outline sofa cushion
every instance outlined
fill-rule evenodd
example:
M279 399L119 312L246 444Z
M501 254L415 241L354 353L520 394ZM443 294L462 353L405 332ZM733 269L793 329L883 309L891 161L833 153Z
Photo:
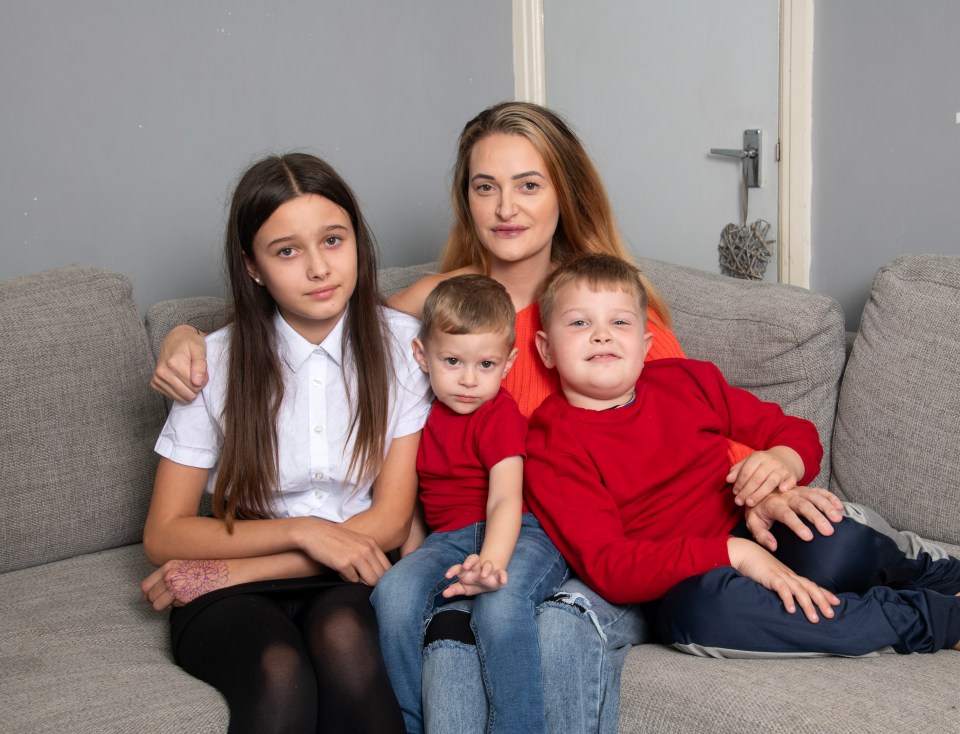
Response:
M71 267L5 280L0 288L0 342L5 356L0 363L0 531L0 571L8 571L84 553L139 542L156 465L152 447L164 419L162 401L147 387L154 364L128 279L97 268Z
M388 296L407 287L427 274L437 272L435 262L411 266L383 268L378 274L379 287L384 296Z
M870 506L896 527L908 529L938 541L960 544L960 358L960 257L935 255L902 257L877 271L842 385L833 445L833 488L851 500Z
M631 649L623 672L619 731L667 734L707 733L714 734L828 732L832 734L899 734L903 732L957 732L956 673L959 653L944 650L933 655L906 655L886 654L854 659L836 657L791 659L711 659L694 657L660 645L648 644Z
M780 404L787 413L809 419L817 426L825 451L820 473L813 483L825 487L830 473L829 452L839 383L845 360L843 312L836 300L800 288L734 279L649 259L641 259L637 262L670 305L676 336L688 357L715 362L731 384L748 390L762 399Z
M168 614L155 612L141 597L138 585L152 570L138 544L0 575L0 731L21 734L68 732L75 734L128 734L132 732L212 734L226 731L228 716L227 706L219 693L174 665L170 654Z

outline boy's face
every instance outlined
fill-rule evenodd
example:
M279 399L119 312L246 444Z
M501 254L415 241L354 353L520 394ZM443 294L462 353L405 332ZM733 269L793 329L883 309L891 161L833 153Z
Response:
M414 355L422 369L429 374L431 385L438 399L457 414L465 415L474 412L484 403L496 396L502 380L512 365L518 350L510 347L503 332L487 332L459 335L437 332L431 335L426 344L416 338L413 342Z
M584 283L572 282L561 289L557 295L549 322L537 335L537 346L546 367L557 367L565 399L576 407L599 410L625 403L630 400L643 367L644 359L652 341L652 334L646 333L646 314L635 295L620 289L604 289L594 292Z

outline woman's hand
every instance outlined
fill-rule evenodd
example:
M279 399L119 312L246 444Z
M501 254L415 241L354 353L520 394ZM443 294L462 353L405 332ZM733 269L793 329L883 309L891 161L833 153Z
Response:
M203 594L238 583L231 580L228 562L223 560L172 560L165 563L145 579L141 584L141 590L145 599L158 611L166 610L172 606L177 607L185 605Z
M192 402L207 381L206 346L203 336L193 326L181 325L171 330L163 340L155 371L150 383L152 388L173 400L184 403Z
M445 573L445 578L450 579L458 577L456 581L448 586L442 593L443 598L449 598L460 595L472 596L484 592L495 591L508 582L507 570L503 568L498 568L490 561L481 561L480 555L472 554L460 564L455 564Z
M811 623L819 622L818 610L828 619L834 616L833 606L839 605L840 601L835 595L806 578L798 575L755 542L740 538L729 538L728 543L728 551L732 565L740 573L779 595L788 613L794 614L798 603Z
M770 530L775 522L781 522L795 532L797 536L804 540L812 540L813 534L803 521L805 519L812 523L821 535L828 536L834 532L832 523L839 523L843 517L843 503L834 495L825 489L808 487L799 487L784 494L775 493L768 496L754 507L746 507L745 518L747 527L758 543L771 552L777 549L777 542Z
M357 582L373 586L391 566L389 561L374 539L368 535L352 531L339 523L325 521L312 517L305 517L295 536L298 547L314 561L338 573L343 580L350 582Z

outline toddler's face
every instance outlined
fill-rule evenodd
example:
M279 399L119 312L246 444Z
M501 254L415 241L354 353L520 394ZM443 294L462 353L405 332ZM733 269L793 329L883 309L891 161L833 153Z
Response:
M413 343L414 355L423 370L428 373L433 390L439 400L456 413L464 415L474 412L484 403L496 396L499 390L501 381L512 365L517 353L508 343L503 332L488 332L461 335L438 332L431 335L426 345L415 339Z
M563 392L568 401L576 407L599 410L629 402L653 336L646 332L646 314L635 295L619 288L593 291L584 283L572 282L561 289L555 301L549 323L537 336L538 349L545 364L558 370Z

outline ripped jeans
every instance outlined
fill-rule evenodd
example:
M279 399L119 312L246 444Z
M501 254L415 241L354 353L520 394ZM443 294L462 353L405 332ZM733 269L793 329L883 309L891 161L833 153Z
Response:
M536 619L541 652L544 697L548 730L554 733L614 734L617 730L621 670L630 646L648 641L648 627L640 605L617 605L607 602L575 577L565 583L554 597L538 606ZM423 701L426 729L433 734L482 734L488 730L488 712L475 645L449 639L438 639L425 647L423 661ZM446 607L444 614L462 613L469 610L469 601Z

